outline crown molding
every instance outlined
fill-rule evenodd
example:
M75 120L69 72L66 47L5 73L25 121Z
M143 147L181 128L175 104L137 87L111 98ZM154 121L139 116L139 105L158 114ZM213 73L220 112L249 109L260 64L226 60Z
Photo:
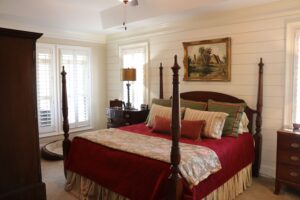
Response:
M28 25L6 20L0 19L0 27L4 28L21 30L26 31L36 32L43 33L43 37L59 39L70 40L86 42L102 44L106 44L106 35L102 33L86 33L82 32L64 31L51 29L43 27L40 27Z

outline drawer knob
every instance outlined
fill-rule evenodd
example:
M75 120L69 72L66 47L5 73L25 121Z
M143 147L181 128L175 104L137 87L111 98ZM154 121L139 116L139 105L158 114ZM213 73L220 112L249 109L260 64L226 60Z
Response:
M290 176L297 177L299 174L295 172L292 172L291 171Z
M289 158L293 161L298 161L299 159L300 158L296 156L292 156Z
M299 148L300 146L298 143L292 143L290 146L293 148Z

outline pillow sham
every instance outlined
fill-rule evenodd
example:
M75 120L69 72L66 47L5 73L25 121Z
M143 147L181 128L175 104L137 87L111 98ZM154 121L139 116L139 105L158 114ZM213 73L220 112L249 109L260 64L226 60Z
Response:
M204 120L198 120L194 121L186 120L182 120L181 123L181 136L192 140L201 140L201 135L203 134L206 123L206 121Z
M233 136L237 137L238 136L238 132L239 126L242 116L242 114L246 106L246 104L244 103L238 103L220 102L212 100L208 100L208 111L223 112L229 114L227 118L224 126L222 135L229 136Z
M203 120L192 121L186 120L182 120L181 123L181 137L183 137L194 140L200 140L201 138L201 134L203 133L206 122ZM170 134L171 132L171 119L166 118L158 116L155 116L155 121L153 124L153 126L152 131L155 132L167 134Z
M217 112L203 111L186 108L184 119L185 120L204 120L207 122L206 123L203 134L202 135L209 138L220 139L222 135L222 131L225 123L226 118L228 115L227 113L221 112Z
M172 108L170 107L161 106L156 104L152 104L151 107L151 108L148 115L148 120L146 126L151 127L153 126L155 118L155 116L166 117L164 118L170 119L171 117L172 112Z
M239 134L243 134L245 132L249 132L248 126L249 122L249 121L245 112L243 112L241 120L239 124L238 134L239 132Z
M155 104L158 105L167 107L171 107L171 99L161 99L153 98L152 101L151 105ZM149 114L151 113L149 113L146 119L145 123L148 124L149 118Z
M170 134L171 130L171 119L169 118L162 117L158 116L155 116L155 118L152 129L152 132L164 133L165 134Z
M159 99L153 98L152 100L152 104L154 104L162 106L171 107L171 99Z
M190 100L180 99L180 103L181 107L192 108L190 109L201 110L206 110L207 106L207 103L206 102L194 101Z

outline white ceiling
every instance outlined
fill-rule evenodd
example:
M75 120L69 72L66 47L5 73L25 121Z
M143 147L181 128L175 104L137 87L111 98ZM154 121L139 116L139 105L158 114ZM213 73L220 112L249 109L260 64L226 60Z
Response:
M0 0L0 27L3 22L15 24L21 24L28 27L38 27L42 29L54 31L64 31L94 34L105 33L109 33L121 31L121 25L124 19L124 4L118 0ZM273 2L278 0L139 0L139 6L133 7L128 6L126 10L127 16L127 23L129 28L142 28L150 25L158 25L164 23L169 23L175 20L231 9L235 9Z

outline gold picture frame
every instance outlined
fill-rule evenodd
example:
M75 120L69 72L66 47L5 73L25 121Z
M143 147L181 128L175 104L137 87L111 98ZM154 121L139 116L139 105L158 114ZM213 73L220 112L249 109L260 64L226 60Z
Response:
M184 81L231 81L231 39L230 37L216 39L206 40L190 42L183 42L184 50Z

